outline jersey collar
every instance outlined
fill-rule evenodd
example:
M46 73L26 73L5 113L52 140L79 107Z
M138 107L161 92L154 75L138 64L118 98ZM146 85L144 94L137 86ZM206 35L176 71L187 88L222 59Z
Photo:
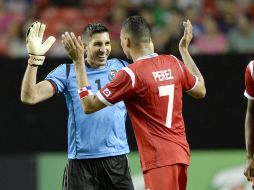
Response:
M102 70L106 68L108 63L108 59L106 62L104 66L105 67L97 68L92 68L88 63L86 58L85 60L85 64L87 72L88 71L98 70Z
M158 54L156 53L150 53L152 54L148 54L138 58L136 61L140 60L154 57L158 56Z

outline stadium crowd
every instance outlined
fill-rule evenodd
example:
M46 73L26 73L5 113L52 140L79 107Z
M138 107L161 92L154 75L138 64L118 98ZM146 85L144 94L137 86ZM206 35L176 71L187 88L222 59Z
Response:
M181 25L183 20L190 19L194 29L194 38L190 48L191 54L214 54L237 53L254 53L254 4L252 0L120 0L37 0L0 0L0 56L5 56L14 58L27 56L25 44L25 37L26 29L33 21L38 20L47 24L46 36L53 35L58 39L47 55L57 57L66 57L66 53L61 43L61 34L65 31L73 31L77 34L81 34L84 26L88 23L95 22L99 22L104 24L110 29L112 48L112 56L123 56L119 40L119 35L122 22L126 17L137 14L145 17L151 26L154 44L155 42L156 52L161 53L171 52L173 54L179 54L178 49L178 43L182 35L182 27Z

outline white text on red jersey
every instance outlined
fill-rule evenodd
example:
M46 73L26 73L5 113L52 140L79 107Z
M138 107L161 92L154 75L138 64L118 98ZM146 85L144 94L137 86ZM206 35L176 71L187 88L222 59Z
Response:
M174 78L172 75L171 69L166 69L168 70L164 70L152 72L153 76L155 81L159 81L170 80Z

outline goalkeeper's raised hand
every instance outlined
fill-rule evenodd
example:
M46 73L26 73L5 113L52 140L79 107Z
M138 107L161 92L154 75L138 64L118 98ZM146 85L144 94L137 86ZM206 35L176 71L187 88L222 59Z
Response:
M27 49L30 57L28 63L33 66L38 66L43 64L45 57L46 52L48 51L55 41L56 40L55 37L52 36L48 37L44 43L42 42L43 38L43 36L46 26L45 24L38 22L34 22L29 28L27 32L26 39Z

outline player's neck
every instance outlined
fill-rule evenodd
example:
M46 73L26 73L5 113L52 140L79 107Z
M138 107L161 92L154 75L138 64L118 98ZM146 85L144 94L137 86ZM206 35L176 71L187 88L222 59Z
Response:
M89 63L87 59L85 59L85 65L90 68L95 69L101 69L105 68L105 64L92 62L90 61Z
M151 45L144 46L137 48L133 49L133 51L131 51L131 56L133 61L135 61L141 57L154 53L154 50L153 45L149 44Z

